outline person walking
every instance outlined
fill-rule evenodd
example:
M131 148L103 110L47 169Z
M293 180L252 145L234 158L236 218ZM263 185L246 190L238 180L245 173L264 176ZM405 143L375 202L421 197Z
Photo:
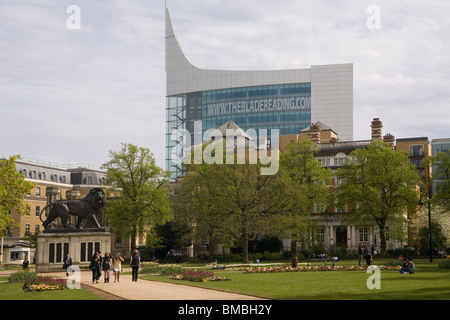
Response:
M67 270L68 267L72 265L72 259L68 253L67 253L66 257L63 262L63 268L65 268L66 270L66 276L68 276L69 275Z
M113 267L114 275L115 279L114 282L119 282L120 278L120 273L122 270L121 264L124 260L120 255L120 253L117 253L116 256L113 261Z
M102 264L101 262L102 268L102 269L104 272L104 281L105 283L109 283L112 260L111 262L112 258L110 254L110 252L105 252L105 256L102 259Z
M358 249L359 267L360 266L362 266L363 249L363 245L361 242Z
M92 283L98 283L100 275L100 268L98 254L99 253L95 252L91 259L90 266L89 264L89 269L91 269L92 273Z
M366 261L366 265L369 266L371 265L372 260L372 256L371 251L369 246L366 246L363 253Z
M140 257L137 250L136 249L133 251L133 255L130 258L130 265L132 269L132 281L137 282L138 276L138 271L140 267Z

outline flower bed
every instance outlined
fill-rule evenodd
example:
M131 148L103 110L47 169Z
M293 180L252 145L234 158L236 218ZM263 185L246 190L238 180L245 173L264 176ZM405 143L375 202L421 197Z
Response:
M212 277L205 278L204 277L203 282L207 282L222 281L232 281L232 279L231 278L216 276L210 276Z
M68 287L66 285L66 280L61 278L55 278L38 276L40 277L25 279L23 287L24 291L29 292L36 292L49 291L62 290Z
M232 279L225 277L214 276L213 272L202 270L186 270L181 274L173 275L169 276L170 279L179 280L185 280L197 282L202 282L223 281L231 281Z
M319 271L357 271L366 270L368 266L300 266L298 267L270 267L234 268L232 270L228 269L230 271L243 271L246 273L265 273L288 272L296 272ZM400 266L377 266L380 270L387 271L398 271Z

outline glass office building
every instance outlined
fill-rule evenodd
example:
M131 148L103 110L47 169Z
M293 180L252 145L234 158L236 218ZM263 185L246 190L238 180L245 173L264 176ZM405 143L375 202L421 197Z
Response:
M172 171L172 178L179 177L182 173L180 160L183 155L188 137L182 132L192 133L190 143L194 145L194 122L201 122L202 138L206 130L217 128L231 120L244 130L253 129L257 130L266 129L269 136L271 129L278 129L281 135L298 133L312 123L319 121L333 128L343 140L353 140L353 64L342 64L315 66L305 69L258 71L239 71L200 69L192 65L184 55L176 39L168 10L166 9L166 161L166 170Z

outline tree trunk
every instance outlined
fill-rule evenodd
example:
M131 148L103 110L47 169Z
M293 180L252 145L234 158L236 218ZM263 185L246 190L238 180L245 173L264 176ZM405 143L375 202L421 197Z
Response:
M137 226L135 225L133 225L132 230L130 237L131 243L131 251L132 253L135 248L136 250L136 242L137 230Z
M382 224L380 227L380 233L379 231L380 237L380 253L383 258L387 256L386 240L385 225L386 224Z
M243 259L243 263L247 263L249 262L248 253L248 235L246 226L244 224L243 228L242 237L242 241Z

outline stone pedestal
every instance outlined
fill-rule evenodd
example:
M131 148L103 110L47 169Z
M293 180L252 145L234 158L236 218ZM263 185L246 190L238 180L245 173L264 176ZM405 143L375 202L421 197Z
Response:
M36 259L36 271L40 273L47 272L64 271L63 266L63 260L68 253L72 259L72 264L83 269L87 268L90 263L91 258L96 251L101 251L103 257L106 251L111 251L111 232L91 232L87 231L69 232L60 231L62 232L40 233L37 238Z

